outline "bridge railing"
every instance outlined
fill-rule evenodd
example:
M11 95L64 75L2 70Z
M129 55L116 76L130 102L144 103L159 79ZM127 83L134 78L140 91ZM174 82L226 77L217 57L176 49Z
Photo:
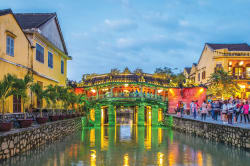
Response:
M93 101L102 99L115 98L142 98L154 100L165 102L168 99L164 97L165 96L150 94L144 94L132 92L130 93L112 93L114 94L107 92L108 93L96 96L92 96L88 98L89 101Z

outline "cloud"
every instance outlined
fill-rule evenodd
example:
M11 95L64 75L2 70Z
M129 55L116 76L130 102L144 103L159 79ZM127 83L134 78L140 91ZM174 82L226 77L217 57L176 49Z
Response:
M128 31L137 29L138 26L137 23L131 20L127 19L114 20L106 19L104 22L108 27L114 30L119 31Z
M146 49L151 49L160 51L164 51L163 52L169 49L178 49L180 48L185 49L187 45L184 41L176 39L170 36L168 37L164 35L152 35L154 36L150 36L142 38L118 38L115 43L115 49L122 51L140 51Z

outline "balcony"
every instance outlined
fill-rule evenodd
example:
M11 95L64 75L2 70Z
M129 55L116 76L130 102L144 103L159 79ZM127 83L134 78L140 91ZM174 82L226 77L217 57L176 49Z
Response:
M236 80L250 80L250 74L243 73L241 74L236 74L238 75L234 74L231 76Z
M168 98L160 95L149 94L135 93L132 92L128 93L113 93L113 94L109 92L104 95L94 96L88 97L88 101L92 102L94 101L98 101L111 100L129 100L127 101L135 100L133 101L140 100L149 100L159 102L166 102Z

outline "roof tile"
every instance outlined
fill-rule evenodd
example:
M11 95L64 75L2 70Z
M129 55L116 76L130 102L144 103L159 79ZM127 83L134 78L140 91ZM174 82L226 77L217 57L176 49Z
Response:
M19 23L23 29L26 29L37 28L41 25L48 21L48 20L54 16L55 16L55 13L16 13L14 14Z
M220 49L228 49L230 51L250 51L250 46L246 43L230 44L218 44L210 43L206 43L208 46L215 50Z

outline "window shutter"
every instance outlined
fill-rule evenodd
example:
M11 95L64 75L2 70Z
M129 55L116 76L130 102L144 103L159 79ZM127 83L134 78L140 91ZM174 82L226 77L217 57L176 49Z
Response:
M13 56L14 56L14 41L11 37L10 39L10 43L11 43L10 49L11 47L10 55Z

